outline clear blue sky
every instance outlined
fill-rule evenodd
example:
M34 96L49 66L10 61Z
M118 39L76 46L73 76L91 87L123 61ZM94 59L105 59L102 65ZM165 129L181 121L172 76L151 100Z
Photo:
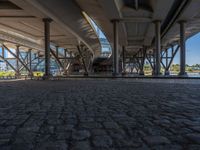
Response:
M200 64L200 33L197 34L189 39L187 40L186 45L186 64L191 65L196 64ZM180 61L179 56L180 58L180 53L177 53L177 54L174 60L174 64L179 64Z

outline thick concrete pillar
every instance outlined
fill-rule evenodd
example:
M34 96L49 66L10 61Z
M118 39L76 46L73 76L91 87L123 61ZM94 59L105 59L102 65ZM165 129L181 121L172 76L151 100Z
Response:
M117 36L119 36L118 29L119 24L119 20L113 20L112 23L113 21L113 26L114 38L114 42L113 55L112 53L113 57L113 76L115 76L119 74L119 67L118 52L119 48L118 50L119 37Z
M156 49L155 53L156 57L155 70L155 75L160 75L160 71L161 67L160 62L161 58L160 53L161 55L161 21L158 20L154 22L155 26L155 45Z
M30 75L32 75L32 52L31 54L32 49L29 49L28 54L29 52L29 63Z
M123 46L122 49L122 74L125 74L126 70L125 72L125 46Z
M168 49L166 49L166 62L165 75L170 75L170 74L168 66L169 65L168 58Z
M144 67L146 56L147 47L145 46L144 45L141 51L141 53L139 57L141 57L140 60L141 58L140 70L139 71L139 75L145 75L144 71Z
M67 49L64 49L64 58L65 56L64 63L64 71L66 75L67 62L67 58L66 60L67 56Z
M186 75L185 69L186 65L186 52L185 48L186 50L185 45L185 26L186 22L185 21L181 21L179 22L180 24L180 71L179 75Z
M50 24L52 20L49 18L45 18L43 19L44 25L44 32L45 48L45 78L46 78L48 79L50 75Z

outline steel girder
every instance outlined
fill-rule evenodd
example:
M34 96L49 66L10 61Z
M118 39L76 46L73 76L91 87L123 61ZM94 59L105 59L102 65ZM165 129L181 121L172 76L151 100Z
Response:
M16 60L20 62L27 70L29 73L30 71L30 70L19 57L20 56L18 56L13 52L6 46L3 44L2 45L15 59L16 57Z
M16 73L17 71L13 65L7 60L2 56L0 56L0 58L4 60L8 66L10 66Z
M133 68L134 67L140 75L144 75L144 66L145 60L147 56L147 49L145 46L142 48L135 54L130 58L129 59L129 61L133 63L134 64ZM124 52L124 50L122 51L123 55L125 55ZM128 57L123 56L124 58L122 59L128 58Z
M29 68L31 68L30 70L32 71L32 62L33 62L38 59L40 58L38 57L36 57L32 59L31 58L31 62L29 58L29 61L25 64L28 66L29 64ZM20 69L20 72L24 67L23 65ZM31 63L31 67L30 66Z
M81 58L85 72L84 75L88 75L88 69L86 65L85 60L82 53L84 49L85 51L86 49L85 50L83 45L80 46L77 46L77 49Z
M144 71L143 68L144 70L144 65L146 57L146 47L145 47L141 49L140 49L137 54L135 58L136 58L139 69L139 73L140 75L144 75Z
M56 61L59 65L60 67L64 69L64 67L62 63L58 57L58 53L57 52L55 53L51 48L50 50L51 54L52 54Z
M6 64L12 68L15 72L17 76L20 76L20 72L25 68L28 71L30 76L34 75L32 73L32 64L35 60L39 59L39 56L36 57L36 53L34 58L32 58L32 56L31 49L29 49L28 53L27 51L25 56L22 55L22 51L21 53L18 45L16 49L15 48L16 54L9 48L4 44L2 44L2 56L0 56L1 59L5 61ZM5 58L4 56L5 50L11 54L14 58L12 59L16 60L16 66L14 66L7 60L11 58ZM33 68L35 69L38 65L37 65Z
M180 48L179 44L176 48L175 50L173 46L169 49L167 49L164 51L163 52L161 56L161 63L163 67L165 70L165 75L169 75L169 70L171 65L173 61L175 56L176 56L177 53ZM171 51L171 56L169 56L169 51Z

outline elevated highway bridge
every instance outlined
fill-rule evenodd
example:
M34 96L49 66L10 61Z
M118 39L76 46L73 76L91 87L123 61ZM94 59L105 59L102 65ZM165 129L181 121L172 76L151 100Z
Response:
M186 66L186 40L200 32L200 0L0 0L0 64L5 63L13 70L19 79L1 80L2 73L14 73L9 71L0 71L0 150L200 150L200 77L187 77ZM180 72L178 76L170 75L173 59L180 52ZM41 78L46 81L26 80L22 79L24 72L32 77L41 69L46 74ZM153 75L144 75L146 65L143 65L148 61ZM62 74L52 78L52 69L57 70L56 64ZM102 43L112 48L112 54L102 50ZM95 29L100 29L108 39L103 41ZM138 74L126 74L129 64ZM161 75L163 68L165 73Z
M180 51L180 75L186 75L185 67L186 63L186 54L185 41L200 31L200 1L196 0L169 0L165 1L161 0L75 0L44 0L0 0L0 36L2 51L9 51L16 59L17 65L11 67L20 75L20 64L27 69L30 73L32 72L31 65L32 59L41 58L45 61L45 75L50 76L50 57L54 58L59 65L63 70L67 70L66 66L74 59L77 54L81 57L81 63L83 64L86 76L90 70L90 65L94 59L100 56L101 52L101 45L98 37L91 20L93 20L106 36L112 47L113 75L116 76L125 72L125 63L134 62L140 75L144 75L144 61L148 60L153 70L152 75L160 75L161 66L165 69L165 75L169 75L169 70L174 58L178 51ZM20 57L20 50L26 51L28 59L25 63ZM119 69L119 60L122 60L122 73ZM8 62L3 54L0 58ZM62 48L64 52L60 52L58 48ZM35 52L34 58L31 57ZM14 53L11 49L15 49Z

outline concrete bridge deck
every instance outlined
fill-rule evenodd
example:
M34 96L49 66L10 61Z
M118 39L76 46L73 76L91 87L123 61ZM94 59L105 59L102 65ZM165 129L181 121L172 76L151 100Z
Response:
M127 79L126 80L118 79L119 80L103 79L96 80L82 79L79 80L71 79L63 81L29 81L1 82L0 87L0 150L7 150L11 149L18 150L26 150L33 149L42 150L46 149L59 150L117 150L150 149L161 150L178 150L184 149L195 150L200 149L200 92L199 82L191 83L188 79L183 82L179 82L182 80L175 80L171 82L168 80L143 80L139 81Z

